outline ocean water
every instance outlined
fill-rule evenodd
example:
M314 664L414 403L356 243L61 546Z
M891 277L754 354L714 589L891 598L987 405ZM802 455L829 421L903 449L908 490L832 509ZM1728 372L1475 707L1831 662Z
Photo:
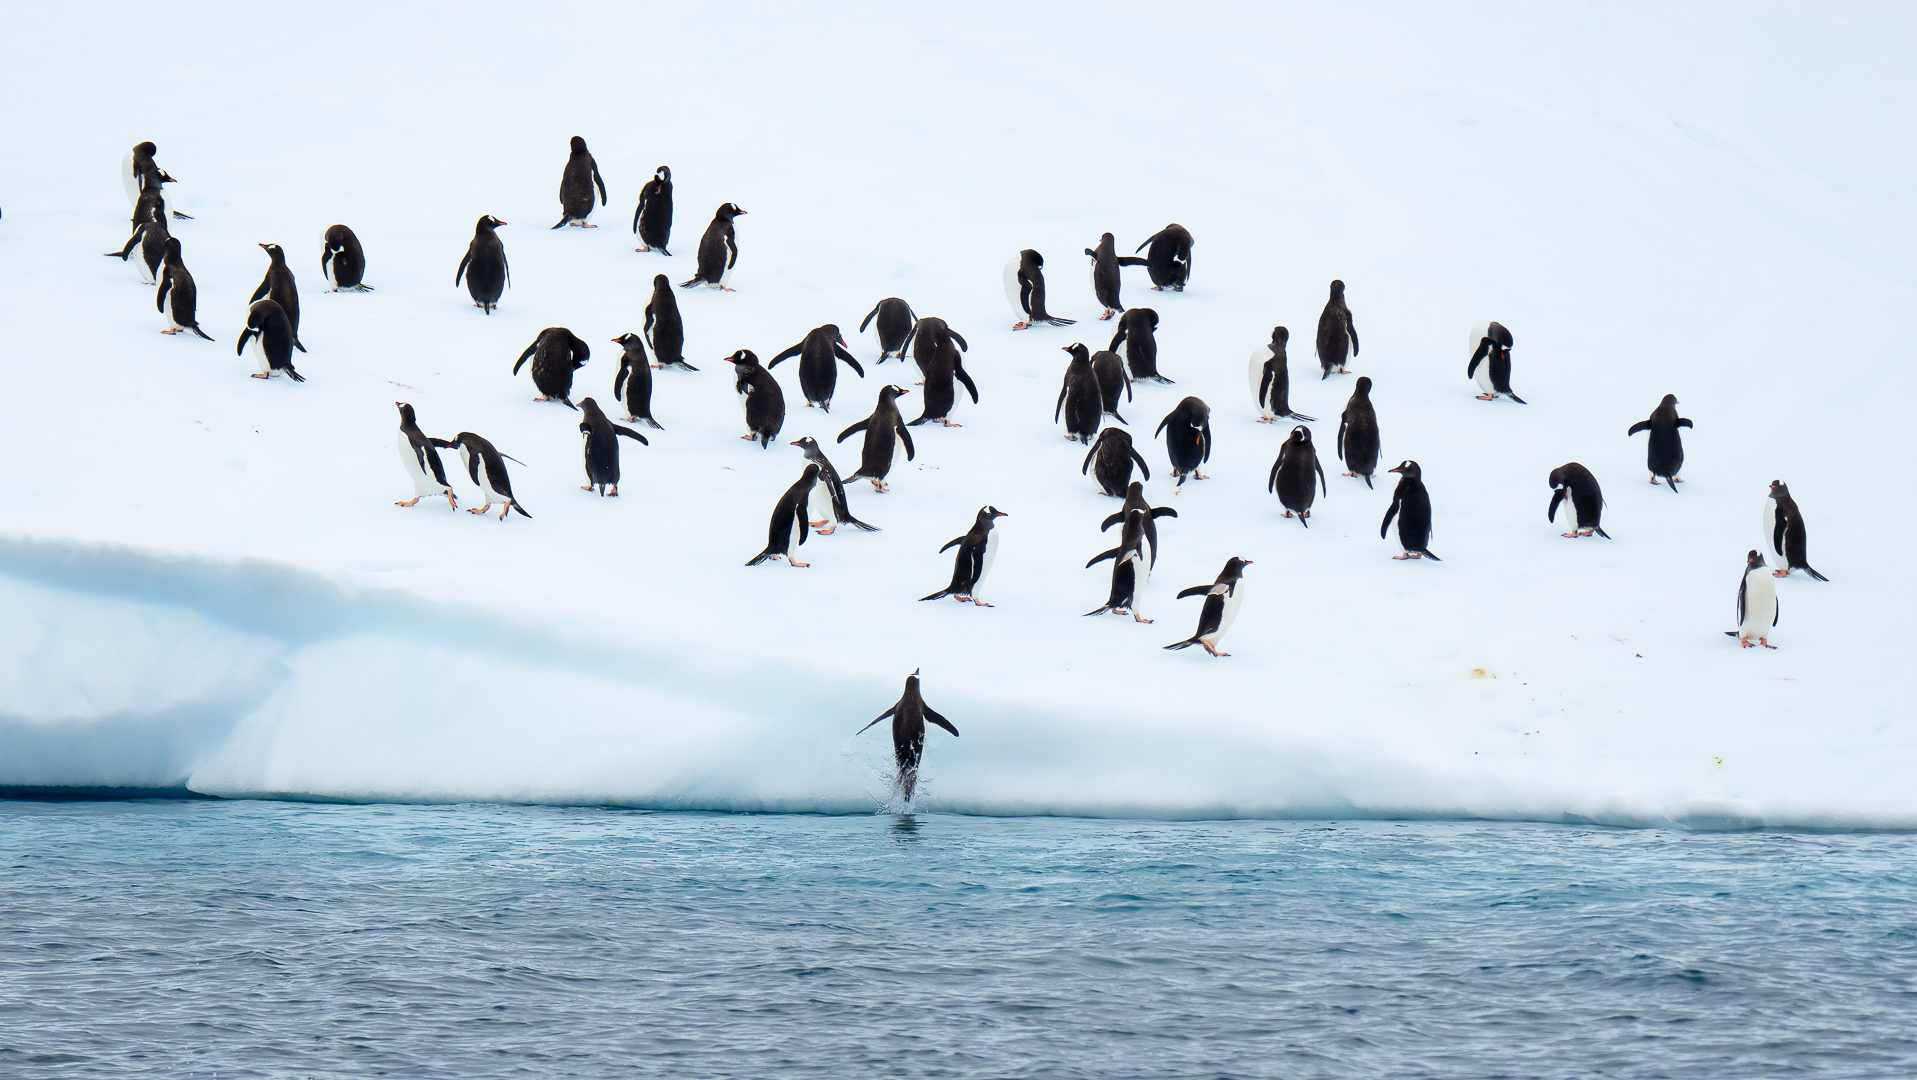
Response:
M13 1077L1238 1077L1906 1077L1917 1074L1917 837L1902 834L1686 833L1484 823L1159 823L1035 818L752 816L493 806L374 806L158 800L0 804L0 1076Z

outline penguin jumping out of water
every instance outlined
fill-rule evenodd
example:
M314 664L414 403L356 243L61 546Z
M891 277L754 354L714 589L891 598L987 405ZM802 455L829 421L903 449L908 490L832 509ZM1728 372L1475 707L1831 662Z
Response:
M1760 552L1753 548L1747 555L1746 568L1740 582L1736 606L1738 629L1726 632L1727 636L1736 637L1744 649L1760 643L1764 648L1776 648L1768 642L1768 632L1778 624L1779 606L1772 577Z
M251 377L262 379L283 373L295 382L306 381L293 367L292 353L295 348L305 351L295 339L289 322L277 303L269 297L254 302L249 309L247 323L236 345L236 355L245 355L250 342L259 369Z
M502 241L496 236L496 228L508 224L487 214L478 219L474 236L456 274L455 284L459 286L462 276L475 306L490 315L510 281L510 272Z
M1392 502L1381 524L1380 539L1384 538L1394 515L1398 517L1399 535L1402 551L1394 560L1425 558L1435 561L1443 561L1428 550L1432 518L1429 495L1422 483L1420 467L1415 461L1407 460L1389 471L1400 474L1401 478L1394 492Z
M1058 423L1062 415L1067 430L1066 439L1090 444L1096 435L1102 410L1103 396L1091 364L1089 350L1081 342L1062 349L1072 355L1063 377L1061 390L1055 406L1054 422Z
M562 207L562 218L552 229L570 225L588 228L597 228L587 220L594 208L593 193L596 184L601 207L607 203L606 189L594 159L582 137L574 136L570 140L570 155L562 173L559 197Z
M819 467L819 482L813 489L808 508L808 519L819 535L831 535L841 525L851 525L863 531L880 531L878 527L860 521L852 515L842 480L822 449L812 437L804 436L790 444L800 448L806 459Z
M615 398L624 402L628 415L623 418L628 423L643 422L655 429L664 430L651 414L652 367L647 358L643 340L637 335L629 332L611 340L624 348L613 390Z
M838 377L837 363L842 360L863 379L863 368L847 349L837 324L825 324L810 331L800 342L776 354L765 366L769 370L784 360L795 356L799 357L799 381L807 407L817 407L828 413Z
M1203 463L1208 461L1212 446L1212 436L1209 420L1210 408L1203 400L1189 395L1163 418L1153 436L1164 433L1176 489L1187 479L1202 480L1208 479L1200 470Z
M1094 556L1086 565L1086 569L1106 559L1113 560L1111 585L1107 600L1100 608L1086 613L1087 617L1108 613L1131 614L1136 622L1149 624L1154 621L1143 616L1137 605L1137 598L1147 583L1155 557L1149 546L1145 526L1151 519L1150 511L1142 509L1133 509L1126 512L1119 546Z
M953 429L962 426L950 419L950 414L957 401L956 383L962 383L969 393L974 404L979 400L976 386L963 366L963 354L950 333L941 335L941 343L931 362L923 368L925 389L921 415L907 426L917 426L931 421Z
M1046 288L1043 273L1043 256L1034 249L1024 249L1005 265L1004 282L1008 301L1015 314L1014 330L1022 330L1041 323L1058 326L1074 324L1075 320L1051 316L1046 307Z
M1119 316L1115 332L1108 349L1116 353L1122 343L1125 347L1125 355L1131 378L1135 380L1148 380L1171 385L1174 381L1162 375L1156 365L1157 350L1155 332L1159 322L1158 314L1150 308L1131 308Z
M329 227L323 237L322 272L333 291L373 291L372 287L363 283L366 262L363 249L354 231L341 223Z
M1226 563L1214 583L1184 589L1176 595L1178 599L1201 595L1205 597L1196 632L1191 638L1164 647L1168 650L1181 650L1194 644L1201 645L1214 657L1230 656L1218 648L1220 641L1235 619L1243 598L1243 570L1253 562L1232 556Z
M397 506L408 507L416 505L422 497L443 495L447 498L450 508L457 510L457 500L448 483L443 463L438 454L438 449L455 449L457 442L428 437L418 427L414 408L409 403L395 402L400 418L398 449L402 465L415 488L413 499L396 502Z
M867 418L851 425L838 436L836 442L842 443L850 436L861 431L865 432L860 468L844 479L849 480L869 479L878 493L890 491L884 479L892 466L899 442L904 445L908 461L913 460L915 453L908 426L904 423L895 399L910 392L904 388L889 384L879 389L875 411Z
M1284 508L1283 517L1298 517L1301 524L1308 528L1311 508L1320 487L1328 496L1328 487L1307 427L1300 425L1295 427L1281 448L1268 477L1268 492L1276 493Z
M1347 356L1355 358L1359 351L1359 343L1352 314L1345 300L1345 284L1340 279L1330 282L1329 298L1321 314L1316 336L1316 351L1323 370L1321 382L1332 373L1349 374L1345 364Z
M163 334L174 335L189 329L204 340L214 340L201 329L196 320L196 304L197 292L193 277L183 264L179 239L168 237L166 244L160 282L156 295L156 307L167 317L168 325Z
M484 515L494 503L503 505L498 518L502 523L510 512L518 512L522 517L531 518L513 495L509 476L504 461L510 460L523 465L519 460L503 454L489 441L471 432L460 432L456 439L466 471L485 497L484 505L468 509L469 514Z
M1093 259L1091 270L1095 295L1104 309L1099 321L1109 320L1124 309L1121 297L1121 268L1126 265L1139 266L1150 265L1146 258L1118 256L1115 251L1115 239L1111 232L1102 233L1097 249L1087 248L1084 253Z
M681 288L690 288L702 284L708 287L730 292L729 279L738 257L734 219L748 213L731 202L727 202L719 207L701 239L698 249L695 277L679 284Z
M785 401L777 381L759 362L755 353L741 348L726 359L734 365L735 389L743 411L748 432L743 439L760 441L762 448L766 448L782 427L785 416Z
M1362 477L1370 490L1379 458L1381 446L1378 424L1370 396L1373 381L1367 376L1360 376L1356 381L1353 393L1342 413L1336 448L1339 458L1345 461L1348 470L1343 475L1347 477Z
M1604 502L1598 482L1593 474L1580 463L1570 462L1551 471L1548 481L1553 490L1546 520L1554 522L1559 505L1568 499L1572 506L1572 530L1561 534L1566 538L1577 538L1594 534L1610 539L1601 526L1601 516Z
M1000 538L995 527L995 519L1008 515L987 504L979 510L973 526L967 533L948 542L939 549L940 553L958 546L951 583L943 590L921 598L921 602L939 599L949 595L961 602L969 602L981 607L993 607L978 595L979 587L994 562Z
M861 334L877 319L877 333L881 347L880 365L888 358L904 360L906 347L918 322L909 304L901 298L890 297L880 300L862 321L859 327Z
M1259 411L1259 423L1275 423L1280 417L1312 422L1316 418L1296 413L1288 403L1289 383L1287 348L1289 334L1286 326L1273 327L1270 341L1254 350L1248 362L1248 382Z
M959 733L951 722L924 703L920 689L919 670L906 678L904 693L897 703L862 728L861 733L889 717L893 719L892 736L897 771L895 780L902 799L908 802L914 797L922 755L926 721L935 724L957 737Z
M1820 582L1829 580L1807 563L1807 530L1800 511L1784 482L1775 480L1771 482L1769 494L1769 548L1781 562L1781 567L1773 572L1776 577L1787 577L1793 570L1802 569L1812 578Z
M1115 352L1104 350L1092 355L1091 360L1092 370L1100 391L1102 415L1107 415L1123 424L1129 424L1117 410L1121 395L1128 401L1133 400L1131 380L1123 362Z
M635 250L641 252L656 250L668 257L672 254L667 250L673 217L671 168L662 165L656 169L654 178L642 187L633 222L633 232L640 238L641 246Z
M1099 435L1097 441L1088 452L1081 468L1081 475L1085 475L1096 465L1095 477L1104 495L1122 498L1131 482L1132 464L1137 464L1146 480L1150 478L1148 465L1133 444L1130 434L1121 428L1107 427Z
M1673 493L1677 493L1680 479L1677 474L1682 468L1684 457L1682 439L1678 429L1693 427L1692 420L1678 416L1676 396L1667 393L1648 419L1633 424L1627 431L1627 437L1644 430L1650 432L1647 450L1647 468L1651 475L1650 484L1657 485L1661 477L1668 482Z
M121 251L104 253L104 257L119 257L124 262L132 261L141 274L141 284L157 284L160 268L164 261L166 246L170 233L164 216L155 212L134 226L131 236ZM139 252L138 261L131 258L137 248Z
M1135 250L1142 250L1150 246L1146 256L1146 265L1156 291L1170 290L1182 292L1189 279L1193 238L1183 226L1172 223L1149 238Z
M747 563L748 567L783 557L793 568L804 568L811 564L798 561L798 548L806 542L808 532L807 509L820 472L818 464L808 463L799 480L790 486L775 505L769 524L767 547Z
M540 395L533 400L540 402L558 401L577 411L569 396L575 371L590 360L589 345L565 327L548 327L540 332L535 339L520 355L511 372L515 377L528 359L532 360L531 376Z
M298 292L295 277L286 261L284 251L277 243L263 243L258 245L269 255L269 266L260 284L250 298L252 302L270 296L285 312L293 332L295 343L299 343L298 332L300 317Z
M1520 404L1527 404L1510 389L1511 360L1510 355L1513 339L1510 330L1494 321L1479 325L1471 334L1473 351L1467 366L1467 378L1475 378L1480 389L1479 400L1495 401L1501 394Z
M588 491L598 490L601 496L617 497L620 472L618 437L630 438L648 446L648 440L636 430L611 422L592 397L585 397L579 405L583 416L579 427L583 440L584 467L589 482L580 489Z
M645 309L644 333L660 368L674 367L690 371L700 370L685 361L683 354L685 337L682 319L668 278L663 274L656 274L653 280L653 293Z
M1128 514L1135 510L1144 511L1146 516L1143 526L1146 541L1150 548L1151 562L1155 567L1155 558L1159 543L1155 520L1161 517L1178 517L1177 511L1169 507L1152 508L1144 496L1142 482L1132 480L1126 492L1124 504L1120 511L1109 516L1101 523L1100 532L1106 532L1113 526L1124 522Z

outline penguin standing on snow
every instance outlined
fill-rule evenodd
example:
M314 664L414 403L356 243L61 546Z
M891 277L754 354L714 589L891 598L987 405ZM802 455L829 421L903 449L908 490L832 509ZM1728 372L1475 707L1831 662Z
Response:
M423 497L444 495L451 509L457 509L457 501L449 486L443 463L438 454L438 449L455 449L458 443L426 436L417 425L415 410L409 403L395 402L400 416L398 451L402 465L415 488L413 499L396 502L397 506L408 507L416 505Z
M877 319L877 332L881 348L880 365L888 358L904 359L906 346L911 338L917 320L909 304L901 298L890 297L880 300L862 321L859 327L861 334Z
M782 428L785 415L785 401L777 381L759 362L755 353L741 348L726 359L734 365L735 387L749 432L742 439L759 440L765 449Z
M1089 349L1080 342L1062 349L1072 355L1063 377L1061 390L1055 406L1055 424L1063 416L1068 439L1089 444L1096 435L1102 410L1103 397L1090 361Z
M374 291L363 280L366 263L363 249L354 232L344 224L336 224L328 228L323 239L322 272L331 287L330 291Z
M1746 567L1739 586L1736 608L1738 628L1725 634L1739 639L1740 646L1747 648L1759 643L1766 648L1776 648L1768 642L1768 632L1778 624L1779 606L1772 577L1759 550L1753 549L1748 552Z
M305 351L294 338L290 323L277 303L270 298L255 301L249 309L247 323L237 343L236 355L245 355L250 343L259 370L251 377L263 379L283 373L296 382L306 381L293 367L292 353L295 348Z
M860 521L851 514L842 480L822 449L812 437L806 435L790 444L800 448L806 459L819 467L819 482L812 490L807 515L811 525L822 535L830 535L841 525L851 525L863 531L880 531L878 527Z
M769 525L767 548L746 563L748 567L783 557L794 568L808 567L809 563L797 561L798 548L806 542L808 532L807 509L820 472L820 466L809 462L799 479L783 494L773 510Z
M1144 617L1138 609L1136 601L1148 580L1154 558L1146 538L1145 524L1150 520L1150 511L1135 509L1126 512L1119 546L1094 556L1086 565L1086 569L1105 559L1113 560L1112 578L1108 599L1100 608L1086 613L1087 618L1106 613L1131 614L1136 622L1150 624L1153 620Z
M671 168L662 165L656 169L654 178L642 187L633 222L633 232L640 238L641 246L635 251L646 252L656 249L666 257L672 254L667 250L673 215Z
M1281 417L1311 422L1316 418L1296 413L1288 404L1289 382L1287 348L1289 334L1286 326L1273 327L1270 342L1254 350L1248 362L1248 381L1260 414L1258 423L1273 423Z
M519 460L503 454L489 441L471 432L461 432L454 441L460 450L463 464L472 480L480 489L486 500L481 507L467 509L470 514L483 515L495 504L503 505L498 519L503 522L510 512L518 512L522 517L531 518L513 495L509 476L504 461L510 460L523 465Z
M496 228L508 224L487 214L478 219L474 236L456 274L456 287L463 278L475 305L489 315L510 282L509 267L503 246L496 234Z
M1442 561L1427 549L1431 530L1431 507L1428 494L1421 480L1420 468L1415 461L1407 460L1389 472L1401 474L1401 479L1394 492L1392 502L1381 524L1380 539L1384 538L1394 515L1398 516L1399 538L1403 552L1393 560L1425 558L1435 561Z
M1168 289L1182 292L1189 279L1193 241L1191 234L1183 226L1173 223L1147 239L1136 251L1151 246L1146 256L1146 264L1153 283L1152 288L1157 291Z
M1092 355L1091 360L1092 370L1100 392L1102 415L1109 415L1120 423L1128 423L1117 410L1121 395L1128 401L1132 400L1131 380L1123 362L1115 352L1104 350Z
M1376 415L1369 395L1373 384L1369 376L1360 376L1356 381L1353 393L1342 414L1336 449L1339 457L1345 462L1348 470L1343 475L1347 477L1362 477L1370 490L1380 453L1381 443Z
M932 368L947 344L954 344L961 354L970 348L964 338L951 328L943 318L929 316L916 320L909 332L904 346L900 350L901 360L909 349L922 377Z
M837 363L842 360L863 379L863 368L847 349L837 324L825 324L810 331L799 343L787 348L772 358L765 366L769 370L784 360L795 356L799 357L799 381L807 407L817 407L828 414L837 379Z
M734 291L728 283L738 255L734 220L747 212L728 201L719 207L699 243L695 277L679 284L681 288L691 288L700 284L725 291Z
M1154 435L1165 434L1168 454L1177 488L1188 478L1198 480L1209 479L1198 470L1208 460L1212 446L1212 435L1209 423L1210 407L1196 396L1187 396L1163 418Z
M144 195L150 197L164 215L176 219L192 220L191 216L170 208L168 199L163 190L163 184L176 183L175 179L158 166L154 159L157 149L155 143L144 141L133 147L122 160L122 179L129 200L137 209Z
M948 542L939 549L940 553L958 546L951 583L945 589L922 598L921 602L938 599L950 595L960 602L969 602L982 607L993 607L978 595L979 587L994 562L1000 539L995 527L995 518L1009 516L989 505L979 509L973 526L967 533Z
M1074 324L1075 320L1059 318L1048 313L1046 306L1046 288L1042 269L1044 261L1040 253L1032 249L1024 249L1005 265L1004 282L1008 301L1015 314L1014 330L1022 330L1041 323L1060 326Z
M625 404L628 415L623 418L628 423L643 422L655 429L664 430L651 413L650 401L652 390L651 366L647 359L643 339L629 332L611 340L624 348L614 386L614 397Z
M956 383L962 383L969 393L974 404L978 402L978 391L970 376L963 368L963 354L949 333L940 336L942 343L930 364L924 368L925 388L921 415L907 426L917 426L929 422L935 422L947 427L962 426L948 418L957 401Z
M1129 486L1133 462L1137 464L1146 480L1150 480L1149 467L1133 445L1130 434L1122 429L1108 426L1099 435L1097 441L1088 452L1081 468L1081 476L1097 467L1093 474L1103 494L1115 497L1123 496Z
M1320 488L1328 495L1328 488L1308 429L1301 425L1294 428L1282 446L1268 478L1268 492L1275 492L1285 508L1283 516L1288 518L1297 515L1302 525L1308 528L1311 507ZM1317 486L1312 482L1315 473Z
M1159 543L1155 520L1161 517L1178 517L1176 510L1169 507L1152 508L1144 496L1142 482L1132 481L1127 489L1124 503L1119 512L1112 514L1102 522L1100 532L1108 531L1112 526L1123 523L1133 510L1143 511L1146 515L1143 526L1146 542L1150 550L1151 565L1155 566L1155 558Z
M1509 330L1495 321L1480 325L1472 331L1473 352L1467 366L1467 378L1475 378L1480 389L1479 400L1492 401L1503 395L1520 404L1527 404L1510 389L1511 360L1509 354L1514 341Z
M1570 462L1551 471L1548 481L1553 490L1546 520L1554 522L1557 509L1567 499L1571 502L1573 513L1572 531L1560 534L1566 538L1575 538L1594 534L1610 539L1601 526L1601 516L1604 503L1599 485L1595 477L1587 468L1576 462Z
M534 401L544 402L556 400L577 411L569 396L575 371L587 363L590 357L589 345L565 327L547 327L535 339L520 355L511 372L515 377L529 358L532 362L531 376L540 394Z
M1125 354L1131 377L1135 380L1150 380L1165 384L1175 382L1160 373L1156 365L1157 351L1155 333L1159 320L1157 313L1150 308L1132 308L1120 315L1108 350L1116 352L1121 344L1125 345Z
M165 252L159 287L156 292L156 307L167 316L169 327L161 332L172 336L190 328L201 339L214 340L198 326L195 315L197 292L194 280L182 262L179 239L169 237L166 242Z
M627 437L648 446L648 440L637 431L611 422L592 397L585 397L579 405L583 416L579 428L583 438L585 471L589 482L580 489L588 491L597 490L601 496L617 497L620 472L618 437Z
M1316 342L1316 351L1323 370L1321 381L1333 373L1345 374L1350 372L1344 365L1348 356L1355 358L1360 350L1352 314L1346 302L1342 280L1333 280L1330 284L1330 296L1319 320Z
M1226 563L1214 583L1188 588L1177 594L1178 599L1201 595L1205 597L1196 633L1190 638L1164 647L1168 650L1181 650L1195 644L1203 646L1214 657L1230 656L1218 649L1219 642L1234 620L1243 598L1243 571L1253 561L1232 557Z
M1802 569L1812 578L1820 582L1829 580L1807 563L1807 530L1800 511L1784 482L1775 480L1771 482L1768 500L1771 506L1768 536L1770 550L1777 556L1781 556L1781 567L1774 572L1775 577L1787 577L1793 570Z
M1124 309L1121 297L1121 267L1129 265L1149 265L1146 258L1116 256L1114 234L1107 232L1102 234L1097 249L1087 248L1084 253L1093 259L1091 270L1095 295L1104 308L1100 321L1109 320Z
M141 256L135 265L141 274L141 283L151 285L157 283L159 270L164 260L166 245L171 236L163 216L155 214L134 226L131 236L121 251L104 253L104 257L118 257L127 263L137 247Z
M890 716L893 720L892 735L897 771L895 782L903 799L909 802L914 796L921 759L926 721L935 724L957 737L959 732L948 720L923 702L919 681L919 672L916 668L914 673L907 678L903 695L896 704L860 729L860 733Z
M606 189L594 159L582 137L574 136L570 140L570 155L562 173L559 197L562 207L562 218L552 229L570 225L588 228L597 228L587 220L594 207L593 194L596 183L600 206L606 205Z
M673 367L691 371L700 370L685 361L683 354L685 337L682 319L668 278L663 273L654 276L652 295L645 309L644 332L660 368Z
M875 411L867 418L850 426L838 436L836 442L842 443L854 433L865 431L860 468L844 479L848 480L869 479L878 493L890 491L884 480L893 463L897 445L902 442L909 462L915 457L915 451L908 429L896 404L896 398L910 392L893 384L879 389Z
M300 318L298 292L295 278L286 261L283 249L278 244L264 243L259 245L269 256L269 266L260 284L250 298L252 302L270 296L286 314L297 345Z
M1647 450L1647 467L1651 475L1650 483L1658 485L1660 477L1668 481L1672 493L1677 493L1684 456L1681 436L1678 429L1693 427L1692 420L1678 416L1676 395L1666 394L1648 419L1633 424L1627 431L1627 437L1644 430L1650 432Z

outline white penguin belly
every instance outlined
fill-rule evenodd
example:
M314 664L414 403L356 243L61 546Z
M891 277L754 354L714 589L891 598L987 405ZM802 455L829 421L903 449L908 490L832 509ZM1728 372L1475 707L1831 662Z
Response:
M1141 539L1141 558L1135 566L1136 582L1136 590L1141 593L1149 581L1155 556L1154 548L1148 536Z
M988 534L980 564L979 574L973 583L973 593L975 597L980 586L990 571L996 557L1000 539L998 529L995 528Z
M1214 643L1223 636L1233 623L1243 598L1245 588L1242 578L1229 593L1224 596L1219 628L1210 636Z
M1251 355L1248 366L1248 382L1251 393L1259 409L1261 417L1269 419L1276 418L1261 393L1265 363L1271 358L1272 354L1268 346L1261 346Z
M797 560L801 544L805 537L806 522L795 515L789 535L787 549L788 559Z
M336 267L339 254L325 261L324 271L326 279L332 291L338 291L339 285L336 274Z
M176 320L173 298L169 295L162 306L168 330L173 331L181 331L187 329Z
M447 490L446 486L438 483L422 466L405 433L401 432L398 436L398 452L403 465L414 485L416 494L422 496L442 494Z
M130 205L137 207L140 192L138 180L134 172L133 164L134 160L132 151L128 151L123 159L121 171L123 182Z
M1015 255L1004 267L1004 284L1008 303L1015 316L1016 321L1025 322L1028 313L1024 309L1021 303L1021 287L1017 276L1021 260Z
M259 373L270 376L273 372L269 359L263 347L263 336L255 333L250 340L248 346L248 353L256 361Z
M1761 567L1746 574L1745 581L1745 615L1740 628L1740 637L1753 639L1769 637L1777 616L1777 604L1774 581L1767 569Z
M1489 395L1494 395L1498 393L1493 383L1491 375L1492 358L1488 355L1479 361L1475 375L1475 380L1482 393Z
M833 519L833 512L829 490L825 482L822 480L813 487L808 502L808 517L810 521L831 523Z
M718 287L723 288L729 287L729 281L735 267L729 264L722 272Z
M1467 357L1475 353L1478 347L1489 333L1489 320L1475 326L1470 332L1467 349Z
M1777 501L1766 497L1762 518L1763 533L1760 548L1769 563L1777 569L1788 569L1788 563L1786 556L1776 550L1776 517Z

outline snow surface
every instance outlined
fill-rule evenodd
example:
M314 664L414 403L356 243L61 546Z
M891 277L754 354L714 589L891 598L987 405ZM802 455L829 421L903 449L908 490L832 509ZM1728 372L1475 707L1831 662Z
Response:
M0 381L0 786L116 786L363 800L522 800L733 809L870 810L888 752L883 725L851 738L922 667L927 697L964 735L930 734L922 808L994 814L1460 816L1691 825L1917 826L1917 727L1896 683L1914 593L1905 539L1913 267L1911 8L1894 5L1045 6L347 5L178 4L157 50L148 20L65 4L13 11L0 124ZM1110 229L1124 252L1172 220L1196 235L1191 291L1161 295L1129 268L1124 298L1160 311L1160 367L1177 385L1140 384L1124 415L1152 468L1162 550L1143 608L1157 623L1083 618L1107 593L1103 498L1050 418L1068 344L1108 342L1082 251ZM889 294L963 333L983 402L914 432L919 452L883 496L854 484L852 510L884 531L812 538L809 569L741 565L763 546L768 512L805 463L788 441L809 433L850 473L859 441L830 442L902 374L856 324ZM1346 280L1390 464L1417 458L1434 498L1438 562L1394 562L1377 529L1391 492L1332 474L1308 531L1281 517L1264 479L1288 424L1258 425L1242 366L1276 323L1291 327L1292 397L1328 457L1355 374L1320 383L1309 343L1330 278ZM595 350L574 391L610 405L620 332L638 329L653 274L684 280L713 207L740 203L738 293L680 292L695 373L657 371L652 446L624 443L620 499L583 493L576 416L507 373L542 326L569 325ZM133 267L99 257L127 236L119 159L149 138L196 220L175 223L213 342L170 336ZM436 437L474 430L524 462L512 479L532 519L483 520L412 495L393 452L397 399ZM776 370L793 409L771 450L744 441L725 354L773 355L825 321L842 327L868 374L843 369L831 416L800 407L795 363ZM1723 634L1770 479L1790 482L1827 583L1780 581L1779 651L1741 650ZM284 244L302 287L303 385L256 381L232 349L269 240ZM916 599L945 585L952 558L935 552L989 502L1010 513L986 608ZM1160 648L1191 634L1201 601L1172 599L1237 555L1255 560L1227 659ZM1611 540L1564 540L1544 518L1551 468L1578 459L1604 483ZM1157 422L1186 393L1213 404L1212 479L1172 492ZM501 216L514 284L488 318L452 282L476 217ZM1682 494L1646 484L1644 437L1623 434L1670 391L1692 419ZM1046 254L1050 308L1079 324L1012 333L996 277L1006 257L1029 245ZM569 135L586 137L614 195L590 229L551 230ZM1464 331L1493 317L1513 329L1516 403L1474 401ZM675 258L638 254L628 227L639 187L663 163L676 179ZM321 293L320 235L337 221L359 233L376 293Z

